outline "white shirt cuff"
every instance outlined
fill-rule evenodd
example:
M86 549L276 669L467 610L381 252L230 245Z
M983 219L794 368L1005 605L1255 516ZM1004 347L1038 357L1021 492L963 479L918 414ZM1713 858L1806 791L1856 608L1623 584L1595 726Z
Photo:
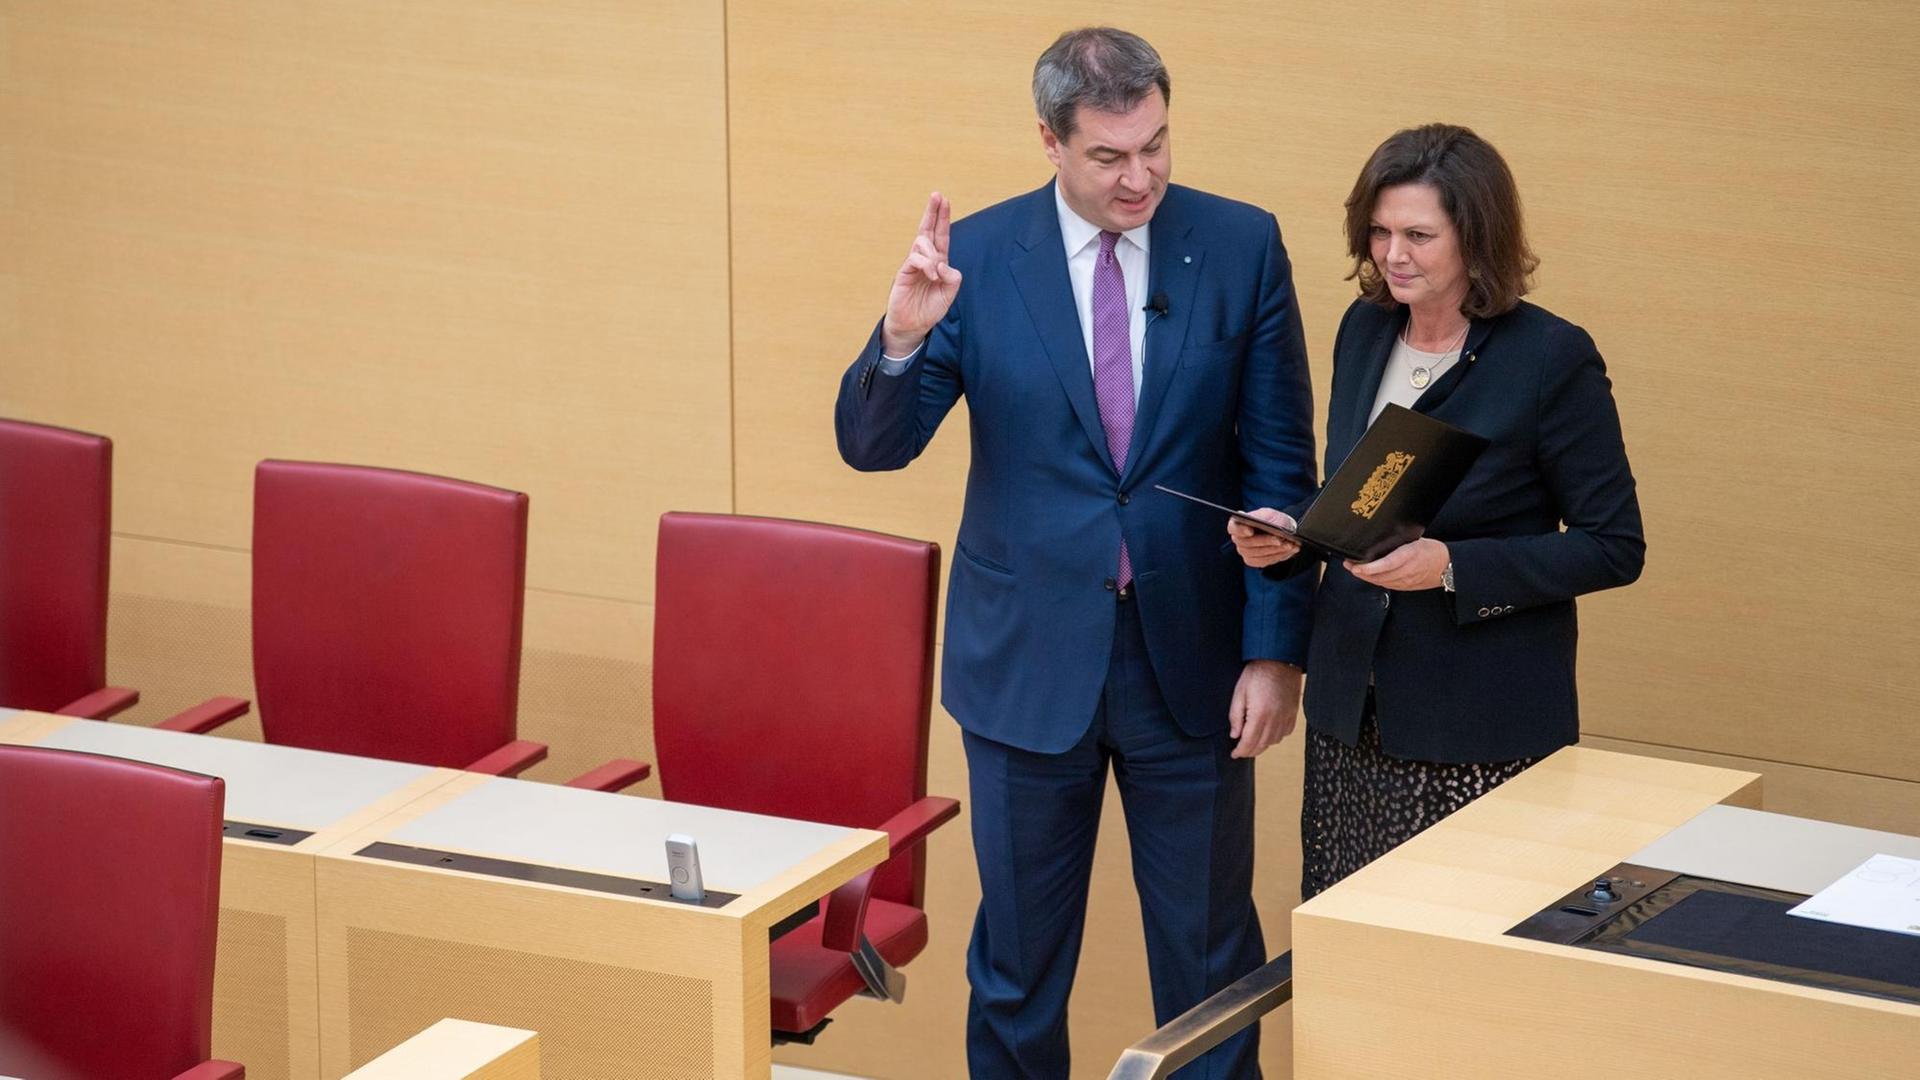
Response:
M882 374L893 376L897 376L905 372L911 364L925 349L925 339L924 341L905 357L894 357L887 355L883 349L878 367Z

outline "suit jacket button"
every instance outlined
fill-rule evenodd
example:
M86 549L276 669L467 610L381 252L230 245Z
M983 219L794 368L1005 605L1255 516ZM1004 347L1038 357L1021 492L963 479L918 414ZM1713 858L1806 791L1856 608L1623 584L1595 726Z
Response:
M1512 613L1514 609L1513 605L1505 605L1502 610L1502 614Z
M1124 491L1117 494L1117 502L1121 505L1126 505L1130 503L1130 494Z
M1116 580L1113 578L1106 578L1103 583L1103 588L1107 591L1114 591L1116 587Z
M1478 616L1484 618L1489 617L1492 613L1491 609L1487 607L1482 607L1478 609Z
M1389 609L1391 604L1391 592L1383 591L1381 598L1383 609Z

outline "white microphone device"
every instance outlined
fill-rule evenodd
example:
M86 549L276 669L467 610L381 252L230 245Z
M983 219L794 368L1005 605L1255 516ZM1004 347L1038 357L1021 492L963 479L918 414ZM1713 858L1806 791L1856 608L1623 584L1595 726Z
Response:
M665 843L671 895L675 899L697 903L704 899L704 890L697 845L691 836L676 833L669 836Z

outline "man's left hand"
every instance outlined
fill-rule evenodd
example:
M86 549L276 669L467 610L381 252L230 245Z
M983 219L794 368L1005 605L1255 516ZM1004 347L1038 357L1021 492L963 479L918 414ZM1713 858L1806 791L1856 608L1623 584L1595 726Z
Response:
M1388 590L1413 591L1441 588L1443 571L1452 560L1445 543L1427 538L1422 538L1401 546L1378 559L1364 563L1348 560L1344 563L1346 569L1363 582Z
M1237 742L1231 756L1237 758L1253 758L1294 731L1301 698L1303 672L1297 667L1277 660L1251 660L1245 664L1234 691L1230 707L1230 734Z

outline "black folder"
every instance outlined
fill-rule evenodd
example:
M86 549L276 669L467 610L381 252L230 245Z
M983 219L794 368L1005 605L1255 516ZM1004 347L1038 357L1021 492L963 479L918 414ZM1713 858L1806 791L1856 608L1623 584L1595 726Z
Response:
M1369 561L1421 536L1489 443L1485 438L1397 404L1388 404L1299 519L1295 532L1179 491L1157 485L1156 489L1217 509L1261 531L1297 540L1305 547L1355 560Z

